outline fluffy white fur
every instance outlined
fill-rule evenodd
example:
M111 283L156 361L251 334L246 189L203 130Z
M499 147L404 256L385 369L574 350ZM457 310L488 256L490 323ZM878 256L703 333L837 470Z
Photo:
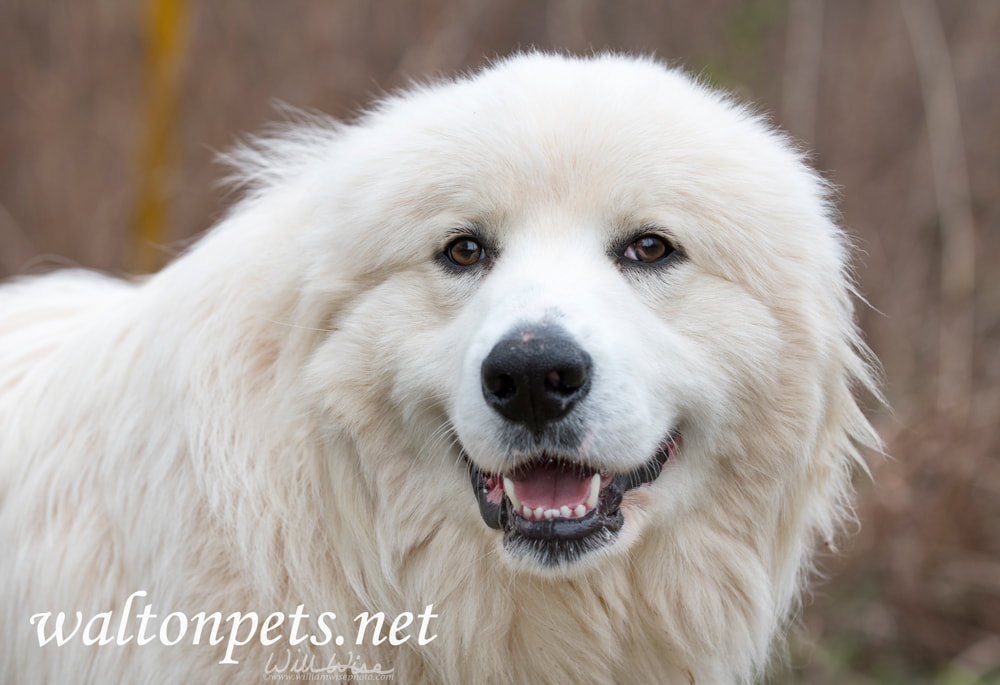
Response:
M854 323L846 239L834 220L825 185L787 141L758 116L678 72L649 60L607 55L583 60L530 53L472 75L388 97L350 126L312 119L233 154L248 196L186 254L149 279L130 283L78 271L7 283L0 291L0 676L2 682L254 682L273 647L237 648L238 665L219 665L225 645L39 646L28 618L39 611L120 612L125 597L141 588L160 611L309 611L336 611L342 635L353 635L351 618L363 611L418 611L433 602L437 639L426 646L350 646L368 662L394 667L398 683L747 682L762 672L802 589L815 541L830 541L849 509L850 476L860 446L879 443L851 393L874 384ZM620 541L570 567L545 570L511 557L479 516L459 446L482 467L499 469L511 459L478 387L481 357L510 324L554 311L591 353L600 372L583 412L595 426L594 459L625 470L644 461L666 428L681 426L684 447L654 483L627 494ZM661 273L622 271L606 247L638 226L663 226L683 248L687 258ZM451 232L474 224L490 232L501 248L491 268L470 275L447 273L438 260Z

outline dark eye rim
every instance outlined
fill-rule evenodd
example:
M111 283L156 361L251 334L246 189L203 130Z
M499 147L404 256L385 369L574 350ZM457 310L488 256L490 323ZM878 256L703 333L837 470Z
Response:
M614 250L614 255L619 264L627 268L650 269L660 269L672 264L685 257L685 253L679 245L674 237L662 229L646 226L635 232ZM625 255L629 248L644 238L654 238L663 242L666 248L665 254L656 260L646 261L630 258Z

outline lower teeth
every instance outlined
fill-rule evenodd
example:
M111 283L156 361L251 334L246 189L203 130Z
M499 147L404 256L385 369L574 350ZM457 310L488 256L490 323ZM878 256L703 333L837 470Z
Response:
M533 510L526 505L522 505L520 511L516 511L521 517L530 520L549 520L555 518L580 518L586 515L593 507L589 507L583 504L579 504L572 509L565 504L558 509L553 508L547 509L539 507Z

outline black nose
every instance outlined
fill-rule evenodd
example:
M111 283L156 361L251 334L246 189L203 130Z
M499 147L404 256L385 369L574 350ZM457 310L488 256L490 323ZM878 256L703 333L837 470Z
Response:
M552 325L541 325L516 329L497 343L482 364L482 383L483 395L490 406L510 421L522 424L537 436L550 423L563 417L589 391L592 362L590 355L576 344L564 329Z

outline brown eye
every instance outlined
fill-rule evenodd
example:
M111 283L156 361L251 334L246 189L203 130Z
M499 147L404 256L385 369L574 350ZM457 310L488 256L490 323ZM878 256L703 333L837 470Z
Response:
M453 241L447 248L445 252L448 259L453 263L459 266L464 267L472 266L481 261L485 256L485 251L481 244L472 238L464 237Z
M624 257L631 261L647 263L657 262L669 256L675 249L664 239L655 235L646 235L639 238L627 246L623 253Z

